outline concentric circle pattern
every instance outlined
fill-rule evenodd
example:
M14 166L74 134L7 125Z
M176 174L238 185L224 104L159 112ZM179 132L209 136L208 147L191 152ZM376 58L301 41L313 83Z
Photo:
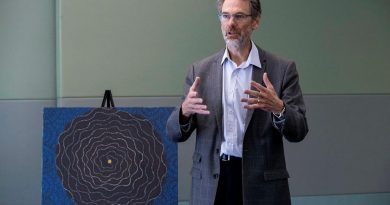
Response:
M162 190L162 185L167 171L166 160L164 157L164 147L160 137L154 130L151 123L145 118L114 109L104 108L97 108L75 119L65 128L64 132L60 135L57 147L56 168L65 189L77 204L151 204L155 198L159 196Z

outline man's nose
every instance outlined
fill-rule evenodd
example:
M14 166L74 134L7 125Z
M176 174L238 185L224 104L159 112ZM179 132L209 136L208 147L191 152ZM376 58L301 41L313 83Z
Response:
M228 25L230 26L235 25L236 22L234 17L232 16L228 19L227 24Z

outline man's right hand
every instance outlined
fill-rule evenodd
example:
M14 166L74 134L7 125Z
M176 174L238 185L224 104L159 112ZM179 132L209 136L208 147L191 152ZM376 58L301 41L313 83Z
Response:
M188 93L181 107L182 113L183 116L188 118L189 117L194 113L207 115L211 113L210 112L205 104L201 104L203 103L203 99L197 96L197 89L200 83L200 78L196 77L194 82L190 88Z

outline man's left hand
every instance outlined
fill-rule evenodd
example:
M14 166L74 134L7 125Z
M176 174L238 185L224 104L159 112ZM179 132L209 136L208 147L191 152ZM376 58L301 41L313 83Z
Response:
M269 80L266 72L263 76L263 81L265 85L265 87L258 83L254 81L251 81L251 86L255 89L253 90L245 90L244 93L249 95L251 97L247 98L243 98L242 97L241 102L246 102L247 104L243 106L247 109L262 109L269 112L278 113L282 112L284 105L283 101L279 98L273 86Z

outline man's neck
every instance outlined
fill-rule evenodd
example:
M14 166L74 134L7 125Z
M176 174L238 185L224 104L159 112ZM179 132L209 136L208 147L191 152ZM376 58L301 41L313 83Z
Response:
M234 48L227 47L231 60L235 63L236 63L237 66L241 65L241 63L247 60L251 49L252 44L250 40L245 46L239 48L237 47L232 47Z

